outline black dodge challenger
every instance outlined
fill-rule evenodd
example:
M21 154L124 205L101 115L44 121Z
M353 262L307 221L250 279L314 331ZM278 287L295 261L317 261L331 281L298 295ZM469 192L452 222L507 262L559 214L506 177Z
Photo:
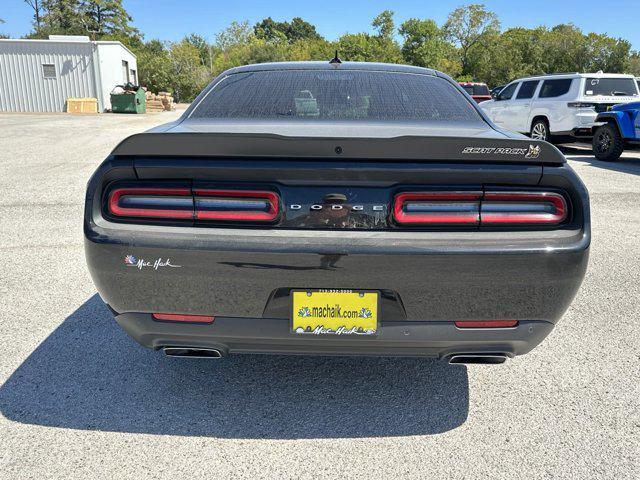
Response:
M86 258L97 289L123 329L141 344L175 356L216 358L231 353L405 355L438 357L454 363L502 363L506 358L529 352L551 332L577 292L587 268L590 231L588 193L556 147L496 128L455 81L437 71L409 66L334 62L273 63L234 68L216 77L177 121L126 138L99 167L88 184L84 222Z

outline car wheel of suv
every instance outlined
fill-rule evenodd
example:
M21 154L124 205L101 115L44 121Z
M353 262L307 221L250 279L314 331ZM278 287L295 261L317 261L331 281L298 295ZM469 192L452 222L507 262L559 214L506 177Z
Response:
M624 149L624 142L622 137L617 128L614 125L608 124L597 129L593 138L593 151L596 158L603 161L615 161L619 159Z
M543 119L537 119L533 122L530 133L530 138L538 140L549 141L549 127L547 121Z

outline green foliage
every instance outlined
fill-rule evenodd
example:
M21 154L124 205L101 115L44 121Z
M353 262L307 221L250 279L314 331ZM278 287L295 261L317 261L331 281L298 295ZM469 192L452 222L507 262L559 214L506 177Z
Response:
M321 40L322 38L317 32L315 26L305 21L299 17L294 17L291 22L276 22L271 17L267 17L253 27L253 31L256 37L262 39L269 41L281 42L283 40L292 43L302 40Z
M631 53L629 60L629 67L628 72L638 77L640 77L640 51L636 51Z
M584 33L573 24L562 24L551 27L501 29L498 17L482 4L469 4L452 11L443 26L430 19L410 18L396 28L393 10L384 10L372 20L370 32L345 33L335 41L328 41L318 34L314 25L298 17L283 21L275 21L269 16L251 27L247 22L233 22L210 42L203 36L193 32L178 42L164 43L159 40L144 41L120 0L24 0L33 10L33 30L29 38L45 38L50 34L88 35L95 39L119 40L137 55L140 83L153 91L172 91L183 101L190 101L216 75L230 68L247 64L280 61L330 60L336 50L344 61L404 63L440 70L462 81L483 81L492 86L504 84L518 77L547 73L573 71L629 72L640 76L640 52L632 52L629 41L596 33Z
M342 60L353 61L399 63L403 62L401 49L399 45L392 36L395 29L393 18L393 12L386 10L374 18L372 24L373 28L377 30L377 35L372 35L368 33L345 34L338 39L336 47Z
M122 4L122 0L24 0L34 11L34 31L27 37L32 38L46 38L51 34L68 35L88 35L94 39L117 38L141 40L140 32L131 25L132 19Z
M447 38L458 48L462 69L462 75L472 75L474 70L478 68L488 60L487 49L491 48L499 35L500 23L495 13L487 10L483 4L471 4L455 9L449 16L443 28Z
M400 27L399 32L404 40L401 51L404 61L413 65L432 68L442 71L452 76L459 76L462 68L455 47L447 41L444 30L439 28L435 21L430 19L422 20L413 18L404 22Z

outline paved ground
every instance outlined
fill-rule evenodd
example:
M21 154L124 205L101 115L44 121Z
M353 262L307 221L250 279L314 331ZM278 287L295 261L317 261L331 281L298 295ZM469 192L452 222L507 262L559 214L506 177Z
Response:
M535 352L499 367L455 366L415 359L315 359L288 357L235 356L221 362L171 361L138 346L120 330L98 298L85 267L81 231L82 206L85 183L98 163L122 137L176 117L175 113L141 116L0 115L0 478L144 478L148 477L237 478L393 478L640 478L640 336L640 154L611 165L598 162L585 151L567 150L572 163L591 191L594 230L591 263L585 283L572 307L554 333Z

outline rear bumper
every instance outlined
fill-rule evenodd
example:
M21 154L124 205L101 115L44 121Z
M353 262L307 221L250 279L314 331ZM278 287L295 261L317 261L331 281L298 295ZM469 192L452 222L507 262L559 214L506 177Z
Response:
M217 349L224 354L237 353L305 354L314 355L368 355L448 357L454 354L503 354L510 357L527 353L544 339L554 327L552 323L541 321L523 321L515 328L493 329L458 329L452 322L383 322L375 338L336 337L299 335L291 333L289 319L241 318L222 317L207 325L189 325L154 321L149 314L131 314L117 315L117 322L139 343L149 348L158 349L165 347L181 347Z
M207 229L160 229L155 234L152 227L119 225L108 232L97 225L88 232L85 243L88 266L100 294L116 313L118 322L136 341L152 349L167 346L219 348L222 352L307 354L416 355L440 357L466 353L503 353L510 356L526 353L545 338L570 304L583 279L588 260L589 237L583 230L544 232L431 232L342 232L278 231ZM384 301L380 310L380 334L375 338L318 337L301 336L290 333L291 302L287 291L296 288L334 288L380 290ZM217 319L210 325L159 322L152 319L152 312L212 315ZM458 330L453 320L493 320L497 319L519 320L519 327L506 329ZM150 263L140 268L124 264L127 254ZM156 259L169 260L174 267L155 267Z

